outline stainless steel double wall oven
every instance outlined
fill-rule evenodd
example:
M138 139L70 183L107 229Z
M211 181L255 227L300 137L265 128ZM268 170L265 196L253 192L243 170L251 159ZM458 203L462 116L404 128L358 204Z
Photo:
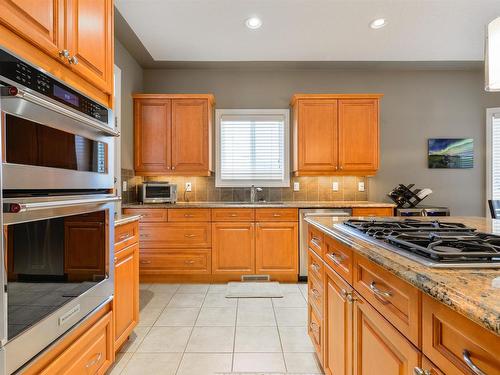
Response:
M114 138L116 134L112 111L8 52L0 48L0 110L2 166L1 170L2 238L0 313L1 364L0 373L10 374L27 367L34 358L56 343L83 319L112 298L114 270L113 265L114 207Z

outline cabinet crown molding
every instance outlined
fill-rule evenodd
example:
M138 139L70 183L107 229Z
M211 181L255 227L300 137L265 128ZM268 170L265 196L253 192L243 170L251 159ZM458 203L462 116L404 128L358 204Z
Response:
M152 93L154 94L148 93L135 93L131 96L135 99L203 99L208 100L211 105L215 105L215 96L212 94L178 94Z
M336 99L380 99L385 95L380 93L374 93L352 94L305 94L299 93L293 95L290 104L292 106L294 106L298 100L303 99L331 99L329 100Z

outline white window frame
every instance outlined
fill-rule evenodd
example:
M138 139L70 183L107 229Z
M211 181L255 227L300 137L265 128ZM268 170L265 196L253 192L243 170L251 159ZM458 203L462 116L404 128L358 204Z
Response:
M496 108L488 108L486 112L486 192L487 200L492 199L492 173L491 175L493 161L492 160L492 135L493 117L500 117L500 107ZM487 217L491 216L488 204L486 201L486 207Z
M257 187L290 187L290 111L287 109L216 109L215 146L216 172L215 187L250 187L253 185ZM246 181L236 180L221 180L221 176L220 172L221 168L221 120L224 115L270 115L283 116L284 120L284 179L279 181L267 180L251 180Z

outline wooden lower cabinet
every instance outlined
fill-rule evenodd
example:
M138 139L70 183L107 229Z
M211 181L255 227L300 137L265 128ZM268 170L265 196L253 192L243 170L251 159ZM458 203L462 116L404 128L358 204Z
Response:
M158 275L167 274L171 275L190 274L210 274L211 270L211 249L145 249L140 255L141 276L148 275Z
M352 372L352 360L353 340L352 327L353 307L348 298L353 289L332 270L327 266L325 271L324 294L325 298L324 309L324 353L323 366L324 370L327 375L350 375Z
M421 354L408 340L365 300L361 297L357 295L357 299L353 304L354 315L353 320L353 375L370 375L374 374L395 375L413 375L413 369L419 366Z
M212 274L253 274L255 270L255 223L240 223L242 222L232 223L212 223Z
M359 216L364 217L362 216L371 217L379 217L394 216L394 208L390 207L355 207L352 211L352 216Z
M298 222L260 222L256 224L256 274L276 274L274 273L296 275L298 267Z
M113 306L114 318L114 343L115 349L118 349L128 338L133 329L139 322L139 246L137 243L115 253L115 289Z

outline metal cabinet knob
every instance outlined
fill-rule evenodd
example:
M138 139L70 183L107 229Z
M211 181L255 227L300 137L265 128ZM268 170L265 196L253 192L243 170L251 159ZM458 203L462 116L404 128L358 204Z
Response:
M65 49L60 51L59 50L59 55L62 59L63 58L69 59L70 55L69 51Z
M72 56L68 58L69 63L75 65L77 65L79 61L77 57L76 56Z

